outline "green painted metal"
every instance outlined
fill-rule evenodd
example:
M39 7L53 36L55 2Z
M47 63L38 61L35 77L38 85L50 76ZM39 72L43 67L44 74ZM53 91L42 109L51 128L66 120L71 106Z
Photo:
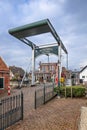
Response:
M29 24L22 26L12 29L11 29L8 31L9 33L23 42L28 45L32 47L31 48L35 47L35 43L34 45L33 42L31 46L31 41L28 41L27 37L28 37L41 34L45 33L49 33L50 32L55 39L58 45L61 45L61 47L67 55L67 53L68 53L65 47L57 33L49 20L50 19L47 19L43 20ZM27 40L25 40L26 37Z
M53 54L58 55L58 44L57 46L53 46L44 48L43 46L43 48L39 48L35 49L35 57L37 57L43 54L43 55L46 54L44 55Z
M12 29L9 30L9 33L14 36L18 38L22 38L36 35L44 33L50 32L50 29L47 23L48 19L44 19L46 20L43 20L29 24L22 26Z

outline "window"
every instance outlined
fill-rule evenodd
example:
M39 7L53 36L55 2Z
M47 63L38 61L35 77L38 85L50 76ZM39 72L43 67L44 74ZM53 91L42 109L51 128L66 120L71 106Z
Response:
M54 70L54 66L52 66L52 70Z
M82 78L85 78L85 76L82 76Z
M3 77L1 78L0 76L0 89L3 89L4 87L4 78Z
M52 70L52 66L50 64L49 68L50 72Z
M45 66L42 66L42 71L45 72Z

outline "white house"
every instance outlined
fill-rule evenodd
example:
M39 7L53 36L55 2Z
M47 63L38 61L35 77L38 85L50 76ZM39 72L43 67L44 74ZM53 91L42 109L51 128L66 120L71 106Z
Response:
M87 82L87 66L86 66L80 71L79 76L80 80L83 80L83 83Z
M10 69L10 80L13 79L14 75L12 71Z

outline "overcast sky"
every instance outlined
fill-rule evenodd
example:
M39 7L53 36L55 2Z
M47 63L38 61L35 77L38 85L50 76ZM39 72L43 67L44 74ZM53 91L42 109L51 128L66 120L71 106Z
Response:
M13 65L23 67L25 70L30 63L31 65L30 58L32 53L31 48L26 45L10 35L8 32L9 29L34 22L44 19L49 19L60 37L64 45L67 49L69 54L69 68L72 69L78 69L87 65L87 0L0 0L0 55L4 60L8 66L12 66ZM34 42L38 45L38 40L39 42L40 43L46 43L52 40L50 36L50 35L45 36L44 34L44 36L36 37L34 39L30 39L35 41ZM43 62L47 62L47 57L45 56L41 56L36 60L37 64L38 64L40 60ZM57 61L57 57L53 55L51 56L50 57L50 62L55 62ZM66 57L64 53L63 52L62 60L64 66L66 62Z

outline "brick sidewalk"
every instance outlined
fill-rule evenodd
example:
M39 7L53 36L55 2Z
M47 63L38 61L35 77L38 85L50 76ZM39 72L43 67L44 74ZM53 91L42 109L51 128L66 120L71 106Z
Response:
M8 130L78 130L78 125L80 113L80 110L81 106L86 106L87 102L86 99L58 99L56 98L52 100L46 104L42 106L35 110L32 108L33 109L28 109L29 102L28 101L28 94L29 94L27 91L27 98L25 99L26 101L24 105L25 109L25 113L24 114L25 116L24 120L19 122L12 126L7 129ZM31 89L33 89L32 87Z

